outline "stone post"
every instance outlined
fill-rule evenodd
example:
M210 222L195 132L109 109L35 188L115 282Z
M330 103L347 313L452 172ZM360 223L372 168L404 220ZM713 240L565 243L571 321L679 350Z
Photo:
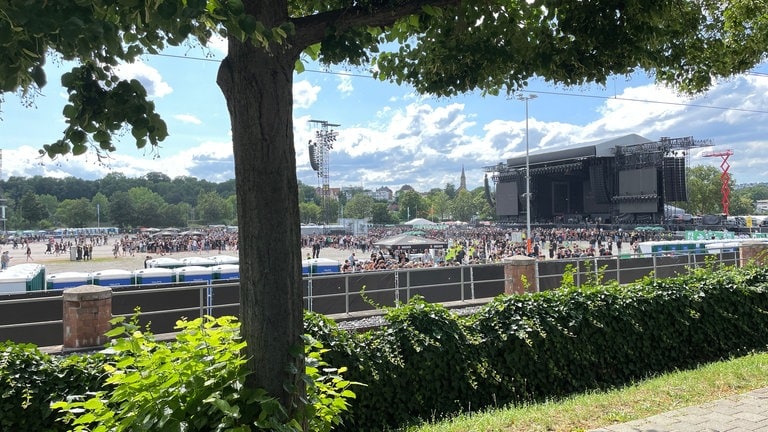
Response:
M74 350L103 346L109 339L104 334L110 330L110 320L112 316L112 308L111 304L112 290L108 287L93 285L84 285L63 291L63 351Z
M743 267L749 263L752 262L757 265L763 266L768 264L768 242L750 241L745 241L740 246L740 266Z
M538 281L536 277L536 258L519 255L503 259L504 264L505 286L505 294L509 295L516 294L520 294L528 292L538 292Z

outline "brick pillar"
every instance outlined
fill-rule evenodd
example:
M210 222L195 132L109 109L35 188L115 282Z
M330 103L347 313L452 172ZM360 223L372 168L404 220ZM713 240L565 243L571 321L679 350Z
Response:
M94 347L99 347L105 344L109 339L104 335L110 328L109 322L112 317L112 309L111 305L112 291L109 287L105 287L93 285L84 285L63 291L63 351Z
M740 266L743 267L750 262L752 262L757 265L764 265L768 264L768 243L756 241L745 241L740 246Z
M538 292L538 282L536 278L536 270L535 272L536 259L531 257L523 256L514 256L503 260L504 264L505 286L505 294L509 295L516 294L521 294L527 292ZM526 282L523 284L523 275Z

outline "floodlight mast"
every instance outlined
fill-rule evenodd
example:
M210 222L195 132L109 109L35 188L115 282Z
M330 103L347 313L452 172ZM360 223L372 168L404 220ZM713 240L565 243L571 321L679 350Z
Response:
M517 93L515 97L519 100L524 101L525 105L525 144L526 148L525 159L525 167L526 189L525 195L526 199L526 251L529 256L532 251L531 218L531 205L530 182L530 170L529 147L529 117L528 102L538 97L536 94L528 93L529 94Z
M309 120L309 122L315 124L319 129L315 130L316 159L318 177L322 182L322 188L321 193L323 208L323 220L325 224L328 224L329 215L328 202L330 198L329 173L329 151L333 148L333 144L336 140L338 133L331 128L341 126L338 124L333 124L323 120Z

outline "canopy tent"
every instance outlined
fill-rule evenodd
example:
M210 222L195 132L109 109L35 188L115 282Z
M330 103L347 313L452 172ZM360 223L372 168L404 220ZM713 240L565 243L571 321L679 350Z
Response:
M665 229L664 227L658 226L639 226L634 229L637 231L664 231Z
M447 248L447 242L442 240L433 239L417 236L401 234L379 240L373 243L375 246L392 249L442 249Z
M411 220L404 223L404 225L415 226L423 226L438 225L433 222L423 218L416 218Z
M165 231L157 232L155 233L150 235L150 237L174 237L178 235L178 234L179 233L168 230L163 230Z

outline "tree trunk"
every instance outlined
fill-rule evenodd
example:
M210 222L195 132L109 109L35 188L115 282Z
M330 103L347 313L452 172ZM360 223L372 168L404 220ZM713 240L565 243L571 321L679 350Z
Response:
M277 397L291 413L301 404L296 395L303 395L304 389L297 375L290 372L292 364L301 374L304 370L303 356L294 357L289 354L302 345L303 314L298 197L292 118L292 81L295 61L298 55L288 48L276 47L269 54L262 48L230 38L228 55L220 67L217 81L225 97L231 119L237 193L237 205L239 232L240 288L240 318L251 374L247 385L266 389L270 395Z

